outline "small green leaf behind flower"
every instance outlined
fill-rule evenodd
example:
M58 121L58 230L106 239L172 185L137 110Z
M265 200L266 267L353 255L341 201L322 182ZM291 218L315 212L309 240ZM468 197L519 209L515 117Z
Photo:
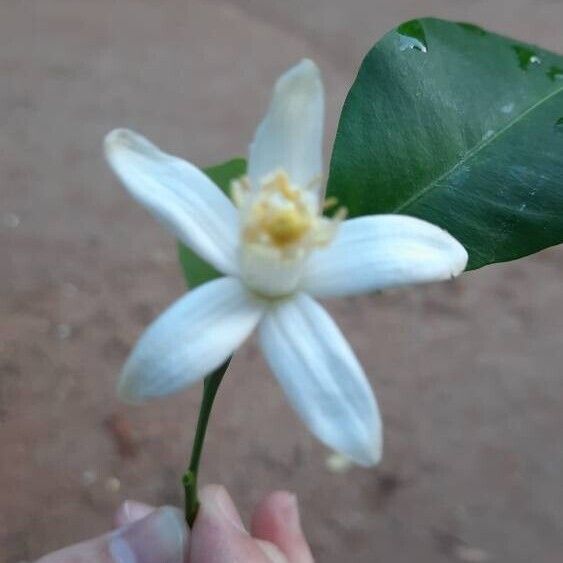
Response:
M186 246L179 241L178 246L179 258L185 278L190 289L192 289L204 283L220 276L221 274ZM214 181L228 196L229 192L231 181L241 177L246 173L246 161L242 158L234 158L223 163L205 168L204 171L210 179Z

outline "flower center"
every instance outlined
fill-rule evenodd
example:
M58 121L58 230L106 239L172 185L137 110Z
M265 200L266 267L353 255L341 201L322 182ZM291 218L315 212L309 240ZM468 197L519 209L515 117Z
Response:
M281 247L298 242L310 228L310 223L309 218L305 216L295 209L288 209L284 210L278 210L263 219L262 227L275 246Z
M333 220L319 216L318 191L313 187L303 189L291 184L289 177L285 171L278 170L263 179L259 187L251 186L248 178L244 177L234 182L232 186L232 196L241 213L241 234L240 261L242 278L250 288L264 296L279 297L290 294L296 290L301 277L306 259L314 248L328 245L332 239L337 227L343 216L338 212Z
M243 195L240 190L249 189L244 180L235 184L234 191L239 190L238 198L247 200L246 205L238 205L243 208L243 239L245 243L266 245L286 251L304 239L310 230L315 216L315 210L306 202L302 192L291 184L288 176L284 171L280 170L265 178L259 190L252 194Z

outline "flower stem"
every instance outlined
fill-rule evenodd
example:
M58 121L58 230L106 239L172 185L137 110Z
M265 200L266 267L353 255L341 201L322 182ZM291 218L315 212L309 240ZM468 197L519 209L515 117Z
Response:
M191 527L197 515L199 504L197 493L197 482L199 466L209 419L216 394L225 373L232 359L230 358L216 370L204 379L204 386L202 402L200 408L194 440L189 465L187 470L182 479L185 495L185 516L187 524Z

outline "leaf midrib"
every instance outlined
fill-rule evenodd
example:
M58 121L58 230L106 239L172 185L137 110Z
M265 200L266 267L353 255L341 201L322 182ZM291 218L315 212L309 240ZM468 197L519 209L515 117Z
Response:
M479 143L473 148L459 161L455 165L444 172L406 200L392 210L394 212L399 212L418 200L428 192L439 185L444 180L469 161L482 150L505 133L511 128L543 104L563 91L563 85L541 99L511 120L495 134Z

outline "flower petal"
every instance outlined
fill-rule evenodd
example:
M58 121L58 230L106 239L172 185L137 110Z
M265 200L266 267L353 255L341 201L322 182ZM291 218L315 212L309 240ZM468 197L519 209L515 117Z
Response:
M267 313L259 327L261 345L268 362L296 411L315 435L328 446L342 453L360 465L374 465L380 460L382 447L382 430L379 412L373 393L363 371L352 350L336 325L324 309L311 298L300 293L293 299L280 303Z
M460 274L466 266L468 255L463 246L444 230L425 221L413 217L398 215L378 215L352 219L344 222L332 244L325 249L315 252L308 261L302 282L302 289L318 297L328 297L349 295L413 284L450 279Z
M278 79L267 114L257 129L249 151L248 173L253 187L259 186L262 179L280 169L286 170L293 185L305 188L313 181L322 179L322 145L324 114L324 92L319 69L311 60L305 59L290 69Z
M263 313L263 305L249 294L236 278L219 278L189 292L170 307L150 325L139 340L124 367L118 386L119 397L130 402L138 402L151 397L167 395L193 383L207 375L222 364L242 343L256 326Z
M229 199L204 173L190 163L165 153L145 138L129 130L117 129L108 134L105 141L106 156L111 166L133 197L146 207L182 241L222 273L233 274L237 272L236 249L238 242L238 213Z

